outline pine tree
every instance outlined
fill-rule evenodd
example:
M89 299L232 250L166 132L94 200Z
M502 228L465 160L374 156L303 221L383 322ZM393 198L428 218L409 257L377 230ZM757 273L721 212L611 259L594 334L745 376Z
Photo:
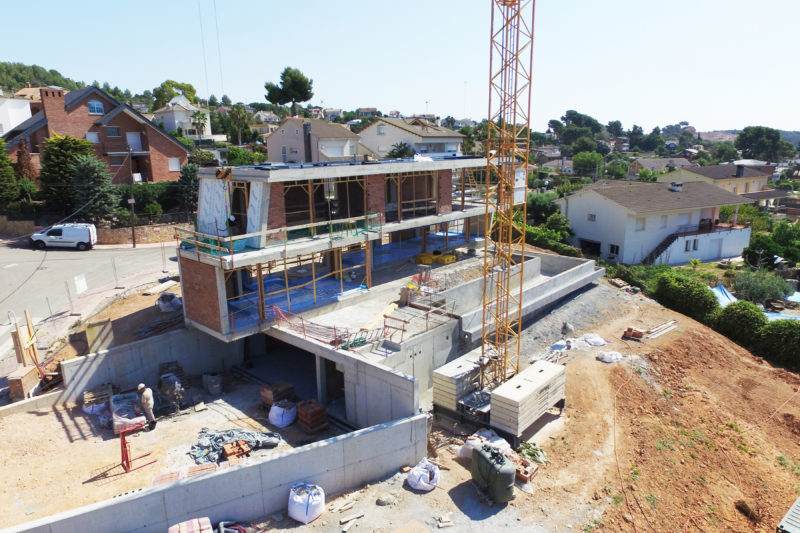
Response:
M63 136L53 133L53 136L44 141L41 156L42 164L39 179L39 183L41 188L42 198L46 201L48 208L65 213L74 205L73 200L72 181L69 166L76 155L93 155L95 146L89 141L68 136Z
M15 201L18 196L18 187L11 161L7 154L5 142L0 137L0 208L5 208L9 202Z
M18 180L26 179L28 180L35 181L36 175L36 170L32 161L28 146L27 139L22 139L19 144L17 155L17 162L15 166L16 175Z
M191 163L187 163L181 169L178 184L179 189L178 194L179 200L184 209L188 213L192 213L196 210L198 199L198 190L199 186L198 173L198 165Z
M90 220L96 224L111 219L120 200L117 190L111 183L111 176L105 164L94 156L88 155L76 155L68 166L73 189L73 199L76 208L84 206L78 216Z

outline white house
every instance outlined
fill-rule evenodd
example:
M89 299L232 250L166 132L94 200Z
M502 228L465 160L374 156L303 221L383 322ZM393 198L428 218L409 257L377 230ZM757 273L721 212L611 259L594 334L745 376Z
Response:
M354 160L358 152L359 136L343 125L332 123L318 119L309 119L289 118L282 123L265 138L270 161L289 163Z
M257 121L260 121L267 124L274 123L280 123L280 117L275 113L271 111L259 111L255 113L253 118Z
M395 144L406 143L418 154L435 155L461 155L461 145L464 135L444 127L437 126L432 123L422 119L410 119L382 117L359 133L361 139L361 143L381 157L385 157Z
M12 98L0 96L0 137L32 116L29 100L21 98Z
M226 135L212 135L210 113L209 111L192 105L186 97L182 95L174 96L164 107L153 112L153 122L157 124L164 123L164 131L171 131L181 129L184 137L192 140L209 139L216 141L226 141ZM204 127L198 131L196 127L192 122L192 115L198 110L202 112L206 118Z
M719 223L719 208L728 205L739 206L753 201L705 182L695 182L680 184L601 180L558 201L563 215L568 218L575 235L573 244L594 255L627 264L684 264L694 257L706 261L738 256L749 243L751 229L745 226Z

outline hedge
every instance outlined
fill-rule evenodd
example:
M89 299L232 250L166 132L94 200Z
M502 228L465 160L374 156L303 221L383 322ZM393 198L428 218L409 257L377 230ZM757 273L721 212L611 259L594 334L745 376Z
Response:
M720 311L715 318L714 327L717 331L737 343L751 350L758 347L760 330L769 323L765 314L759 307L748 301L741 300L731 303Z
M657 278L654 298L664 306L703 322L708 322L719 307L719 303L713 293L706 284L688 277L677 275L673 273L664 273Z

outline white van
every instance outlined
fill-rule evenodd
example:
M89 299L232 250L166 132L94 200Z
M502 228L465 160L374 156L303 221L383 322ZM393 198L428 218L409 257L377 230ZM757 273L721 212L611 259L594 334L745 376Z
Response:
M31 246L38 249L43 249L49 246L54 247L59 247L76 248L81 251L90 249L97 243L97 234L96 227L92 224L59 224L33 234L30 239Z

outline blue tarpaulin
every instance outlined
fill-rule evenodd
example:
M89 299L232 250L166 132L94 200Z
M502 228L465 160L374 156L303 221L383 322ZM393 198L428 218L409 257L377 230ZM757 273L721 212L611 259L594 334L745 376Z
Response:
M728 290L721 284L711 289L718 301L721 307L725 307L731 303L738 301L738 299L730 293L729 294Z
M786 297L785 299L792 302L800 303L800 292L795 292L795 293L791 295Z

